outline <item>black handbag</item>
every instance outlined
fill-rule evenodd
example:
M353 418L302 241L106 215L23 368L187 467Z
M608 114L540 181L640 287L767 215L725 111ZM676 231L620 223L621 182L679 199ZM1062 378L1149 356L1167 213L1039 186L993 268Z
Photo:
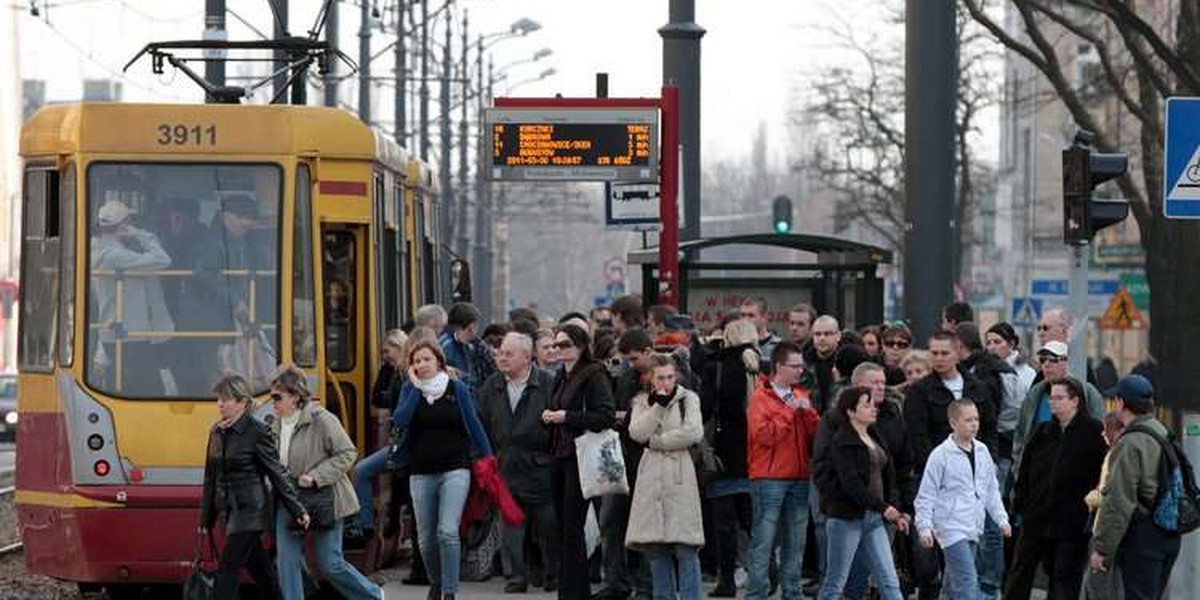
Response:
M203 564L203 553L204 539L208 540L213 562L217 561L217 549L210 530L206 535L202 532L197 534L191 571L184 582L183 596L184 600L211 600L215 598L216 569L206 569Z
M319 529L324 530L333 527L336 522L334 504L334 490L332 485L321 487L312 487L308 488L300 487L298 479L291 478L301 504L310 517L309 529ZM293 520L289 525L292 529L303 529L300 525Z

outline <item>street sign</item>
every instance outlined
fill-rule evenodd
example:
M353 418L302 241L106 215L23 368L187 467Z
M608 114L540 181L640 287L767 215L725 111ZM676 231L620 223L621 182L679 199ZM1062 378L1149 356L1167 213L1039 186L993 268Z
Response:
M1067 295L1069 290L1068 279L1036 279L1031 281L1031 295ZM1088 285L1088 295L1110 295L1116 293L1120 286L1119 280L1089 280Z
M1122 287L1113 297L1099 323L1101 329L1117 330L1142 329L1146 327L1146 323L1136 306L1128 291Z
M659 229L660 201L660 190L658 184L633 183L635 184L611 183L605 185L605 223L607 228L641 231L652 231Z
M1038 298L1026 297L1013 298L1011 316L1011 324L1018 327L1033 327L1041 317L1043 306L1043 300Z
M1122 287L1126 289L1133 300L1136 307L1141 311L1145 311L1149 310L1150 296L1150 290L1147 279L1144 273L1127 273L1120 275L1120 283Z
M1164 214L1167 218L1182 219L1200 219L1200 98L1168 98L1166 105L1166 126L1164 168Z
M491 135L491 158L484 167L490 180L531 181L658 181L658 110L649 108L593 108L571 109L543 108L490 108L485 110L485 124Z

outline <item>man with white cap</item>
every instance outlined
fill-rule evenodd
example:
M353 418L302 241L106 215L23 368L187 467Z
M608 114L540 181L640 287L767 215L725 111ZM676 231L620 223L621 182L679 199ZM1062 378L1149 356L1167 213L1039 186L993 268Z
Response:
M108 200L98 209L90 245L91 281L97 323L102 326L99 338L101 346L92 348L89 354L98 373L108 373L106 388L122 396L141 397L162 394L162 378L157 375L159 362L155 346L163 340L124 336L131 333L174 331L174 323L166 306L159 277L144 272L165 269L172 263L156 235L128 224L133 212L126 204L117 200ZM117 386L114 374L116 366L122 369L121 385ZM120 365L117 364L117 347L120 343Z
M1036 354L1041 367L1042 379L1033 385L1022 403L1018 422L1014 432L1013 455L1014 475L1021 460L1024 448L1031 438L1038 424L1051 420L1049 397L1051 384L1064 380L1068 374L1068 345L1062 341L1052 340L1043 344ZM1102 419L1105 411L1103 396L1093 384L1085 382L1083 386L1085 390L1087 411L1093 418Z

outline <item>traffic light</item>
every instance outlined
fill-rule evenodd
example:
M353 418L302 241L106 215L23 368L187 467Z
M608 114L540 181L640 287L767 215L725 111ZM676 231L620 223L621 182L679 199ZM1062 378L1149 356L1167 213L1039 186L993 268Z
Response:
M1095 199L1091 196L1096 186L1122 175L1126 172L1128 160L1126 153L1097 153L1092 151L1093 133L1080 130L1071 146L1062 151L1064 217L1064 242L1072 245L1087 244L1098 231L1124 220L1128 214L1128 205L1125 199Z
M792 216L793 212L792 205L792 201L788 196L779 195L773 201L773 228L776 233L783 234L790 233L792 224Z

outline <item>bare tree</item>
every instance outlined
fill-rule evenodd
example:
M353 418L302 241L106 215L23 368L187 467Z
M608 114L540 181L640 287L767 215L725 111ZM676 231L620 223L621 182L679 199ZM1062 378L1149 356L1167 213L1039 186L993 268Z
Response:
M1117 182L1133 213L1147 257L1146 272L1151 292L1151 352L1159 364L1159 398L1176 408L1200 406L1200 374L1187 354L1200 335L1200 303L1191 300L1200 297L1200 280L1192 267L1200 263L1200 223L1165 219L1163 211L1163 186L1164 98L1200 95L1200 6L1193 0L1004 0L1007 9L1016 11L1025 36L1009 34L996 20L989 0L962 0L969 15L1003 45L1029 62L1043 75L1078 126L1095 132L1098 151L1109 152L1132 150L1119 146L1120 131L1104 119L1068 74L1072 71L1056 45L1060 34L1096 52L1106 86L1139 126L1138 147L1132 149L1140 158L1140 173L1129 172Z
M834 35L858 64L856 68L831 67L819 72L806 103L793 113L793 121L815 122L820 139L814 150L793 167L808 171L838 195L834 218L835 232L843 232L852 224L859 223L902 256L906 225L904 186L905 141L904 122L905 75L903 43L899 37L889 43L861 39L850 24L825 32ZM963 13L959 17L958 35L960 43L957 109L955 119L955 222L959 232L954 250L956 279L965 279L966 257L977 240L973 222L983 197L994 192L994 168L978 159L977 144L980 114L997 102L998 86L993 67L998 57L998 46ZM890 7L897 12L890 22L899 29L904 28L898 5Z

